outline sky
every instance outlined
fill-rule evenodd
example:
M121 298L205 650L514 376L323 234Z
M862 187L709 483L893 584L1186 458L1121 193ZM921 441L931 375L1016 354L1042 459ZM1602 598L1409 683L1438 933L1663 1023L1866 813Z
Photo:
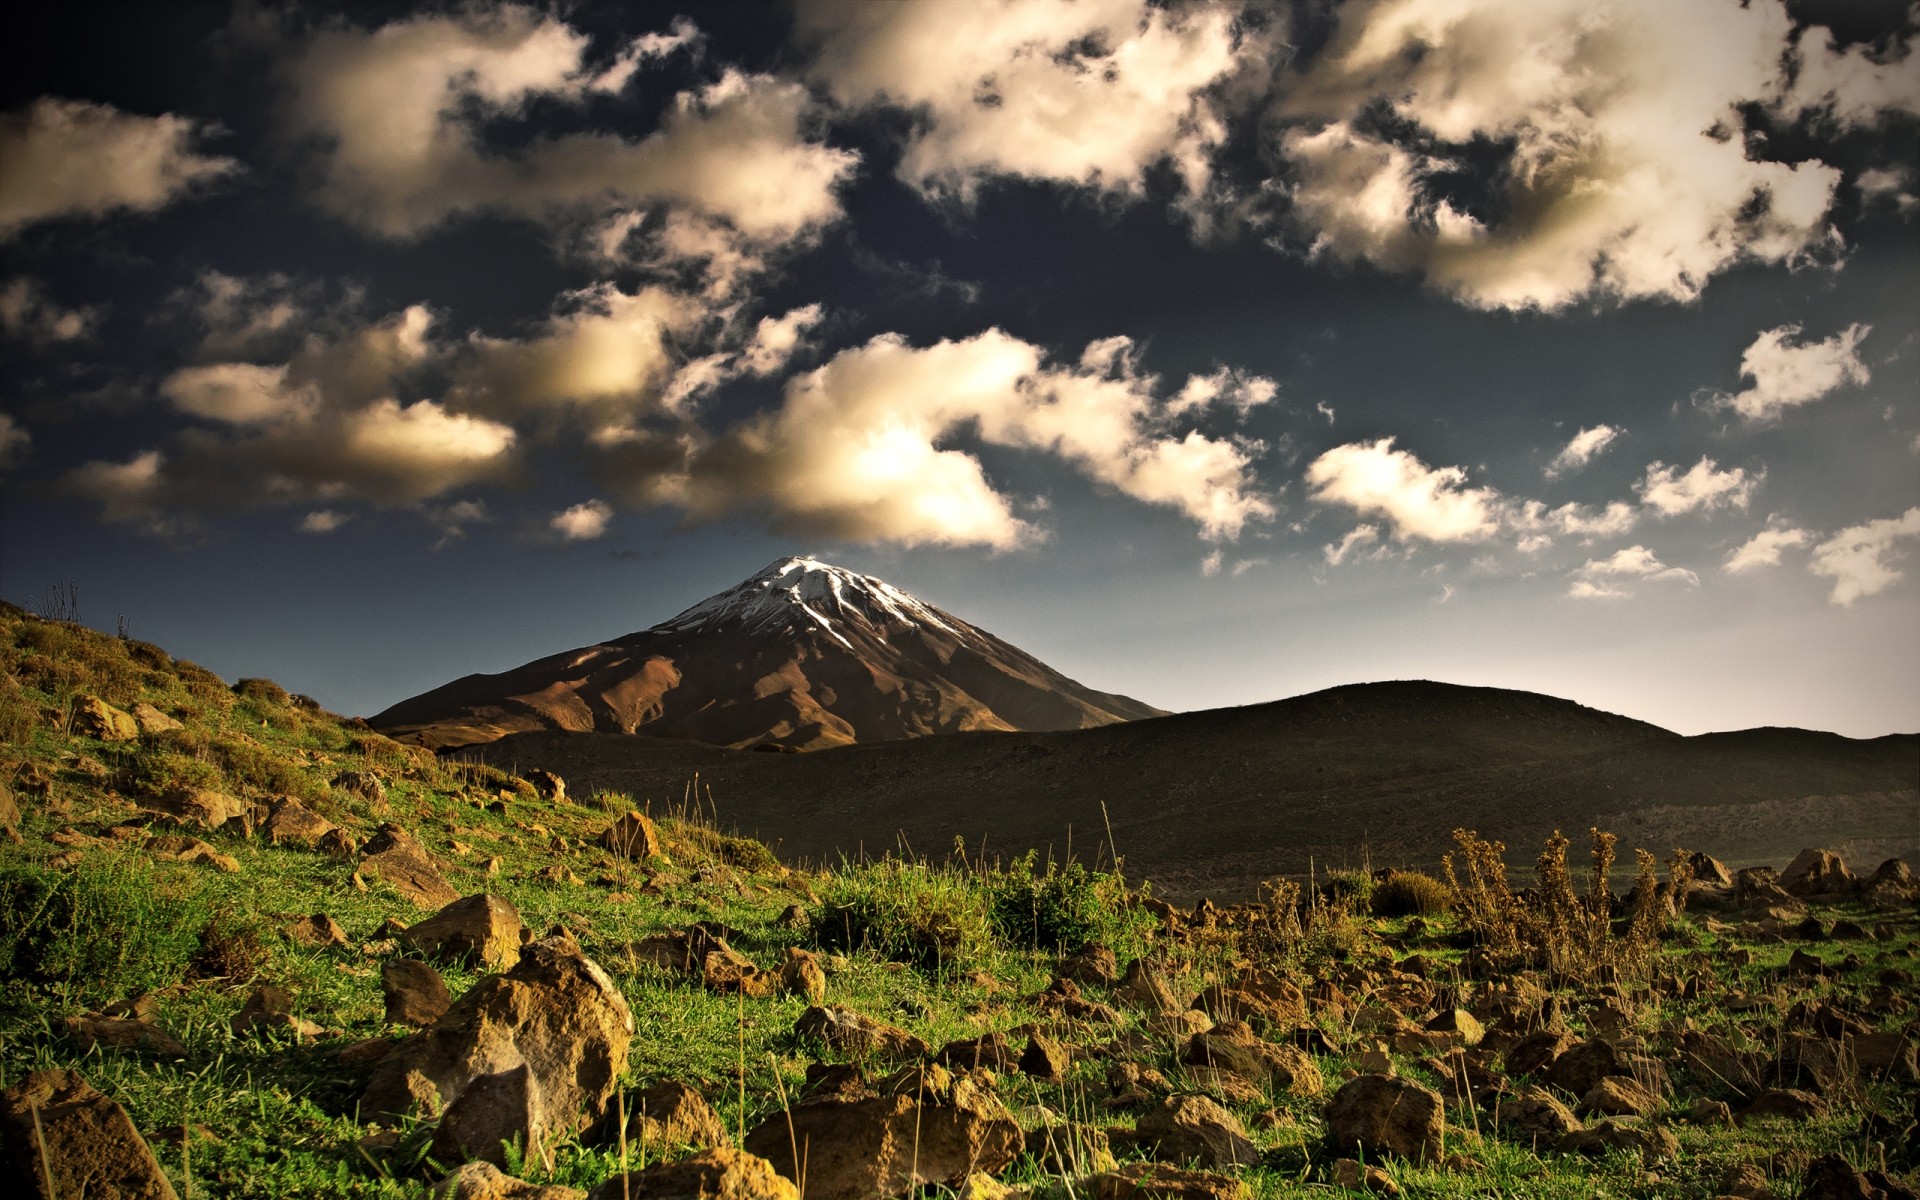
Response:
M1427 678L1556 694L1686 733L1786 724L1867 737L1920 727L1920 5L1759 0L1380 0L1350 4L1004 0L665 5L52 5L0 57L0 596L34 610L71 595L89 625L146 639L232 678L267 676L340 712L365 715L445 681L640 630L792 553L873 573L1010 641L1084 683L1177 711L1261 702L1368 679Z

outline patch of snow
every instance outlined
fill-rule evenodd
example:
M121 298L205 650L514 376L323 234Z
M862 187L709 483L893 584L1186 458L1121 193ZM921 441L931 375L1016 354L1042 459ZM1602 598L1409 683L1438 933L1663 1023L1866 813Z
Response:
M653 628L660 632L687 631L737 621L747 628L764 629L784 624L801 615L852 650L852 645L836 627L836 622L861 626L884 641L887 627L936 628L958 637L965 634L928 605L876 577L858 574L805 555L778 560L736 587L714 595Z

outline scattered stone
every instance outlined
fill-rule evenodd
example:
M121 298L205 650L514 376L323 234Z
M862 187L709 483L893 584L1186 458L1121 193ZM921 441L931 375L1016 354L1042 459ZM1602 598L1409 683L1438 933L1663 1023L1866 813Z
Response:
M1136 1124L1134 1139L1139 1148L1160 1159L1183 1163L1196 1162L1211 1167L1257 1164L1261 1158L1238 1119L1212 1100L1196 1095L1170 1096L1141 1115Z
M408 901L422 908L441 908L459 899L459 895L445 880L434 861L423 845L401 826L390 822L381 825L377 833L364 847L359 873L369 873L393 886Z
M769 1160L736 1149L710 1149L671 1164L663 1164L605 1180L589 1194L588 1200L776 1200L799 1200L799 1194L792 1180L781 1176ZM827 1200L827 1194L815 1191L814 1176L808 1173L808 1194Z
M1483 1041L1486 1033L1485 1026L1468 1011L1456 1007L1445 1011L1427 1023L1426 1029L1430 1031L1455 1034L1461 1047L1476 1047Z
M1695 883L1730 889L1734 884L1734 875L1722 861L1702 852L1693 852L1687 857Z
M148 702L140 701L131 706L130 714L141 734L151 736L182 729L183 723L163 712Z
M1813 1160L1807 1167L1798 1200L1893 1200L1915 1194L1904 1186L1897 1192L1880 1184L1873 1178L1880 1172L1859 1172L1838 1153L1829 1153Z
M1388 1174L1376 1166L1364 1165L1354 1159L1340 1158L1333 1163L1330 1173L1330 1180L1337 1187L1355 1191L1362 1191L1385 1196L1400 1196L1401 1190Z
M1170 988L1163 979L1150 968L1144 960L1136 959L1130 962L1114 990L1114 995L1151 1015L1179 1013L1183 1007L1179 1004Z
M1770 1088L1758 1092L1737 1116L1741 1125L1755 1119L1776 1118L1791 1120L1804 1120L1817 1115L1825 1109L1818 1096L1797 1089L1781 1088Z
M177 1194L124 1109L73 1071L58 1069L32 1070L0 1094L0 1185L9 1183L8 1194L41 1198L111 1197L120 1200L177 1200ZM11 1166L12 1179L5 1178L5 1166Z
M1426 1162L1440 1157L1444 1125L1442 1096L1423 1085L1400 1078L1378 1075L1363 1075L1344 1084L1328 1103L1325 1114L1329 1139L1335 1151L1359 1151L1370 1157L1385 1151L1415 1162Z
M505 898L482 893L454 900L437 913L398 934L399 940L429 958L458 963L477 963L493 971L511 968L519 957L523 926L519 911Z
M136 740L140 733L139 725L132 715L93 695L83 695L76 698L70 728L73 733L105 742L116 743Z
M851 1057L875 1057L885 1059L911 1058L926 1055L932 1049L924 1040L902 1029L870 1018L845 1007L816 1005L808 1008L797 1020L794 1029L796 1036L819 1038L836 1052Z
M1063 1080L1071 1064L1071 1055L1063 1044L1044 1033L1036 1026L1027 1026L1028 1044L1019 1061L1018 1068L1023 1074L1046 1081L1057 1082Z
M369 810L376 816L383 815L387 808L387 801L385 785L379 776L371 771L350 770L337 773L330 782L335 789L360 800L369 806Z
M443 1162L475 1157L502 1164L502 1140L517 1138L531 1161L546 1161L553 1141L582 1128L602 1113L625 1062L634 1027L631 1012L613 981L564 934L530 943L512 970L484 978L455 1002L431 1028L406 1039L379 1063L362 1099L362 1112L375 1119L392 1120L446 1106L432 1151Z
M464 1164L440 1181L430 1193L435 1200L581 1200L587 1194L580 1189L559 1185L536 1185L506 1174L489 1162L476 1161Z
M217 850L211 845L199 839L180 835L158 835L147 839L146 850L155 857L167 861L204 864L224 873L237 873L242 869L238 860Z
M1679 1148L1677 1139L1665 1129L1641 1123L1635 1118L1608 1118L1569 1135L1561 1141L1560 1150L1596 1155L1622 1149L1637 1151L1648 1165L1676 1155Z
M1116 957L1110 948L1094 942L1061 961L1056 970L1056 976L1085 985L1111 986L1120 976Z
M1118 1170L1097 1174L1090 1179L1093 1200L1249 1200L1251 1192L1246 1182L1232 1176L1153 1163L1130 1163Z
M565 780L556 773L542 769L535 769L523 773L521 777L531 784L537 796L557 804L566 801L567 789Z
M998 1072L1007 1072L1019 1069L1020 1055L1014 1053L1005 1033L993 1032L970 1039L956 1040L945 1045L934 1057L941 1064L959 1070L984 1068Z
M722 1118L696 1089L675 1081L661 1081L625 1097L627 1143L645 1147L649 1155L667 1147L731 1147L732 1139ZM581 1139L588 1145L613 1145L619 1143L619 1105L609 1105L603 1117Z
M316 846L329 834L338 832L338 826L316 813L294 796L282 796L271 802L268 817L260 828L270 845Z
M346 947L349 942L343 930L328 914L317 912L294 920L287 928L288 936L297 943L312 947Z
M1547 1069L1547 1081L1575 1096L1587 1096L1601 1079L1614 1076L1626 1077L1640 1082L1650 1090L1661 1091L1667 1086L1665 1069L1658 1059L1635 1047L1603 1038L1593 1038L1572 1046L1555 1058Z
M320 1026L293 1015L293 993L277 986L263 985L255 990L231 1022L231 1029L235 1037L247 1037L262 1032L290 1032L297 1038L316 1037L324 1031Z
M1801 897L1825 896L1850 893L1856 889L1857 881L1839 854L1823 849L1803 849L1777 879L1778 887L1791 895Z
M826 993L826 977L824 969L817 956L799 947L788 947L786 961L781 964L777 974L780 991L802 996L814 1005L824 1001Z
M1529 1140L1536 1149L1557 1146L1567 1135L1580 1131L1584 1126L1571 1110L1548 1090L1537 1086L1531 1086L1501 1105L1500 1114L1502 1125L1510 1135Z
M388 1023L423 1028L433 1025L451 1006L450 992L438 971L425 962L407 959L394 959L382 964L381 982L385 1003L385 1019Z
M1289 1030L1308 1023L1305 995L1296 985L1267 971L1255 968L1244 972L1234 986L1216 985L1202 992L1191 1007L1199 1009L1217 1021L1239 1019L1258 1020L1271 1028Z
M661 852L661 843L654 823L644 814L630 811L618 819L598 836L598 844L620 857L636 861L657 857Z
M1845 1044L1860 1073L1867 1078L1878 1081L1911 1082L1920 1081L1920 1059L1916 1055L1916 1046L1912 1033L1897 1031L1861 1034L1847 1039Z
M141 1018L90 1013L68 1017L63 1022L67 1035L84 1049L99 1045L115 1048L145 1051L171 1058L186 1057L187 1047L174 1036Z
M1726 1102L1707 1098L1701 1098L1694 1101L1687 1110L1685 1116L1689 1123L1708 1128L1727 1128L1735 1124L1731 1108Z
M210 830L218 828L237 818L244 821L248 807L235 797L211 789L193 788L174 788L160 795L140 801L142 811L172 822Z
M1605 1116L1649 1116L1661 1107L1661 1099L1631 1078L1622 1076L1608 1076L1598 1080L1581 1100L1581 1111L1586 1114Z
M1777 1196L1767 1182L1766 1176L1756 1167L1750 1164L1737 1164L1726 1171L1719 1186L1719 1191L1724 1195L1733 1197L1737 1200L1778 1200Z

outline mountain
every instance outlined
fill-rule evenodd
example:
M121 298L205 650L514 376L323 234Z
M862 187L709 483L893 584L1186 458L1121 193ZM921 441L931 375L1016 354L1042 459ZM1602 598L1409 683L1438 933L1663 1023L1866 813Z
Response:
M401 702L369 719L383 733L439 750L477 744L528 731L592 732L688 739L730 747L766 745L802 750L957 732L1074 730L1160 715L1161 709L1085 687L1001 640L876 578L803 557L789 557L647 630L541 659L502 673L470 675Z
M1177 900L1250 897L1265 878L1363 862L1436 869L1456 826L1506 841L1517 878L1528 879L1542 839L1557 827L1580 842L1591 825L1619 833L1623 864L1637 845L1664 857L1675 846L1708 851L1735 863L1785 861L1804 846L1830 846L1867 865L1920 846L1920 735L1859 740L1797 729L1760 729L1686 737L1640 721L1527 692L1410 681L1351 685L1267 704L1179 714L1072 732L968 734L791 756L750 754L652 739L522 734L481 749L490 762L556 770L578 791L606 788L663 805L678 803L695 775L724 823L776 845L783 855L823 861L906 846L939 857L962 838L973 851L1013 855L1031 847L1093 860L1119 846L1129 874Z

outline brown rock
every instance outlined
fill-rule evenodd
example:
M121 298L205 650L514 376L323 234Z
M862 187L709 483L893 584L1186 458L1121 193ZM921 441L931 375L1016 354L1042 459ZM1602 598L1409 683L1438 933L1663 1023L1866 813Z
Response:
M454 900L437 913L400 933L398 939L424 956L446 962L477 963L491 970L507 970L518 960L523 926L519 911L504 898L482 893Z
M387 801L385 785L379 776L372 771L350 770L337 773L330 782L332 787L363 802L375 816L383 815L387 810Z
M1056 970L1057 976L1085 985L1111 985L1119 978L1119 968L1112 950L1101 944L1093 943L1061 961Z
M440 974L428 963L406 959L394 959L382 964L381 981L385 1004L385 1019L388 1023L423 1028L434 1025L451 1005L450 993Z
M1408 1080L1382 1075L1362 1075L1344 1084L1328 1103L1325 1114L1330 1142L1337 1151L1359 1151L1370 1157L1385 1151L1416 1162L1436 1160L1441 1154L1444 1123L1443 1099L1437 1092Z
M1192 1005L1218 1021L1242 1019L1263 1023L1270 1028L1289 1030L1308 1023L1305 995L1296 985L1267 971L1255 968L1244 972L1234 986L1216 985L1203 991Z
M536 769L522 773L522 778L532 785L537 796L557 804L565 802L567 795L567 787L565 779L550 770Z
M1046 1081L1057 1082L1063 1080L1071 1064L1071 1055L1063 1044L1034 1026L1028 1026L1028 1044L1019 1061L1019 1070L1026 1075Z
M736 1149L709 1149L671 1164L663 1164L603 1181L589 1196L588 1200L777 1200L800 1200L794 1183L779 1174L769 1160ZM814 1192L812 1175L808 1175L809 1195L825 1195Z
M327 835L338 830L336 825L313 811L293 796L282 796L272 801L267 818L260 828L269 844L278 845L316 846Z
M1768 1088L1757 1093L1739 1113L1737 1118L1742 1125L1751 1120L1773 1118L1792 1120L1806 1120L1821 1113L1825 1108L1818 1096L1801 1090L1782 1088Z
M262 1032L279 1032L290 1033L297 1038L315 1037L324 1032L320 1026L293 1015L293 995L285 989L270 985L263 985L255 990L231 1022L232 1033L237 1037L247 1037Z
M180 835L158 835L147 839L146 850L155 857L166 861L203 864L225 873L238 873L241 869L240 863L234 858L217 850L211 845L199 839Z
M1508 1048L1505 1057L1505 1066L1508 1073L1516 1077L1538 1074L1544 1071L1563 1053L1578 1041L1566 1031L1543 1030L1528 1034Z
M401 826L389 822L381 825L379 830L363 849L360 871L381 879L391 885L408 901L422 908L441 908L459 899L459 894L447 883L433 859L422 844Z
M644 1147L650 1157L662 1149L688 1147L730 1147L733 1143L723 1120L697 1089L676 1081L660 1081L623 1099L627 1116L626 1136L629 1146ZM610 1105L603 1117L581 1140L587 1144L612 1145L619 1143L619 1105Z
M183 723L163 712L151 704L140 700L131 707L130 714L141 734L150 736L183 729Z
M124 1200L178 1200L177 1194L124 1110L73 1071L51 1069L31 1071L0 1094L0 1186L9 1195L48 1200L72 1200L79 1197Z
M96 696L84 695L76 698L69 729L77 735L112 743L132 741L139 737L140 728L133 716Z
M430 1193L435 1200L581 1200L586 1194L580 1189L559 1185L536 1185L505 1174L489 1162L477 1161L464 1164L440 1181Z
M1802 897L1821 896L1849 893L1856 889L1857 881L1839 854L1823 849L1805 849L1799 853L1777 880L1779 887L1791 895Z
M788 947L787 957L778 970L778 983L781 991L805 997L810 1003L818 1004L824 1001L826 993L826 978L824 968L814 954L798 947Z
M1008 1072L1019 1069L1020 1056L1013 1051L1005 1033L993 1032L974 1038L949 1042L935 1056L937 1061L949 1067L962 1070L984 1068L998 1072Z
M1581 1110L1584 1114L1606 1116L1649 1116L1661 1107L1661 1099L1630 1077L1609 1076L1599 1079L1581 1100Z
M902 1029L873 1019L839 1005L819 1006L809 1007L797 1020L794 1029L797 1036L819 1038L835 1051L851 1057L910 1058L928 1054L931 1048L924 1040Z
M1739 1200L1779 1200L1768 1183L1765 1174L1752 1164L1737 1164L1727 1170L1719 1185L1720 1192Z
M1813 1160L1808 1166L1798 1196L1799 1200L1894 1200L1902 1195L1879 1185L1871 1176L1878 1173L1864 1173L1857 1170L1838 1153L1829 1153ZM1912 1190L1902 1188L1905 1196L1913 1195Z
M1643 1124L1633 1118L1609 1118L1597 1122L1580 1131L1570 1134L1562 1140L1560 1148L1565 1151L1596 1155L1622 1149L1637 1151L1648 1164L1672 1157L1679 1152L1678 1141L1671 1133L1659 1127Z
M926 1103L905 1095L847 1098L832 1096L806 1102L768 1120L747 1136L744 1149L767 1159L780 1174L797 1180L796 1145L805 1164L806 1193L813 1200L867 1200L874 1196L896 1196L931 1183L957 1184L975 1172L995 1173L1010 1164L1023 1150L1024 1140L1019 1126L998 1100L963 1078L954 1082L949 1103Z
M1583 1128L1582 1123L1566 1105L1544 1088L1530 1085L1518 1095L1503 1102L1499 1110L1502 1125L1511 1137L1529 1142L1538 1150L1557 1146L1564 1137Z
M1150 1014L1168 1014L1180 1012L1185 1007L1178 1002L1168 984L1140 958L1130 962L1114 989L1114 996Z
M1354 1159L1340 1158L1333 1163L1330 1173L1330 1181L1337 1187L1354 1191L1362 1191L1385 1196L1400 1196L1401 1190L1388 1174L1376 1166L1364 1165Z
M1249 1200L1251 1192L1246 1182L1232 1176L1153 1163L1131 1163L1118 1170L1095 1175L1090 1181L1095 1200Z
M343 947L349 944L344 931L328 914L317 912L293 921L287 928L288 936L297 943L313 947Z
M84 1049L99 1045L113 1048L146 1051L172 1058L186 1057L188 1051L184 1044L172 1035L143 1019L88 1013L66 1018L63 1023L68 1036Z
M1862 1077L1877 1081L1914 1082L1920 1079L1920 1060L1916 1056L1916 1047L1913 1035L1903 1030L1862 1034L1846 1039L1843 1043Z
M630 811L618 819L598 836L597 843L619 857L638 861L658 856L661 852L661 845L654 823L642 813Z
M1455 1034L1461 1047L1474 1047L1480 1045L1486 1034L1485 1026L1470 1013L1458 1007L1447 1010L1428 1022L1425 1028L1430 1031Z
M1695 882L1719 888L1731 888L1734 883L1734 875L1722 861L1702 852L1693 852L1687 857Z
M1575 1096L1585 1097L1601 1079L1612 1076L1622 1076L1634 1079L1651 1090L1664 1090L1666 1083L1665 1067L1657 1059L1634 1046L1601 1038L1591 1038L1569 1048L1553 1060L1547 1071L1548 1081Z
M1183 1163L1197 1162L1206 1167L1257 1164L1260 1157L1240 1122L1230 1112L1203 1096L1179 1095L1166 1098L1140 1116L1135 1127L1135 1144L1158 1159Z
M17 838L17 829L21 822L21 813L15 800L11 789L4 782L0 782L0 831L13 835Z
M177 788L140 802L140 808L145 812L172 822L210 830L218 828L236 818L244 819L249 807L230 795L209 789L191 788Z
M444 1104L447 1111L436 1134L434 1154L443 1161L473 1157L502 1162L501 1140L517 1138L530 1157L545 1161L554 1140L582 1128L602 1113L625 1061L634 1026L630 1010L613 981L564 934L529 943L511 971L486 977L456 1001L430 1029L407 1038L379 1063L362 1099L362 1112L373 1119L391 1120ZM487 1081L474 1100L463 1104L462 1098L483 1080Z

